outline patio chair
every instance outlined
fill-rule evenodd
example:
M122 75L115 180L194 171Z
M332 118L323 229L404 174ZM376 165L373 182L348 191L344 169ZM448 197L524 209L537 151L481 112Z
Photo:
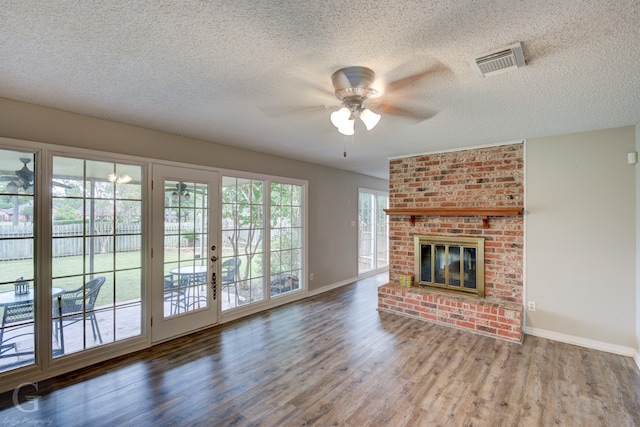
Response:
M186 276L175 276L172 274L164 275L164 300L170 302L171 306L170 314L174 315L179 313L181 307L185 312L188 305L186 299L186 294L185 289L188 284L186 280Z
M99 292L106 279L104 276L99 276L86 283L86 285L74 290L64 292L61 296L62 310L62 320L56 328L56 340L58 337L58 333L63 328L66 322L67 325L82 321L86 318L90 320L93 332L94 340L98 339L100 343L103 343L94 309ZM58 313L54 315L58 318Z
M234 289L234 293L237 304L238 298L236 277L242 261L240 258L234 257L226 260L222 263L221 280L221 286L222 290L226 289L228 296L228 301L230 304L230 288L233 284Z
M273 276L271 281L270 286L271 295L273 296L294 290L299 289L299 281L298 277L287 274L278 274L280 275Z
M15 342L7 343L19 337L28 335L34 333L33 326L33 322L34 314L32 301L24 301L11 304L4 307L1 327L0 328L0 358L18 356L18 350ZM5 336L7 328L14 326L18 329L29 327L30 331L14 335L8 338ZM15 354L5 354L12 349L15 351Z

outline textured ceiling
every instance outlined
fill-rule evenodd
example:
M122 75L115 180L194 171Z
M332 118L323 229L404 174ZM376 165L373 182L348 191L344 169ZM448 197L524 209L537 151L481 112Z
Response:
M538 1L330 0L306 2L295 0L158 1L0 0L0 96L55 108L386 178L389 157L635 124L640 120L640 2L632 0ZM331 74L342 66L363 65L375 70L381 90L387 82L425 71L424 77L392 93L383 93L386 103L435 117L420 122L385 114L378 126L369 133L358 123L354 137L342 137L329 122L329 113L340 104L331 92ZM528 66L515 71L484 78L476 76L467 59L521 41ZM342 157L346 143L348 157Z

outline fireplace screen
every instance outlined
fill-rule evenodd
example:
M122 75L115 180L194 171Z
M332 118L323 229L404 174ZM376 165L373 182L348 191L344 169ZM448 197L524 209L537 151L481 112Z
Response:
M434 236L415 236L415 275L417 284L423 286L430 286L484 296L484 238L477 238Z

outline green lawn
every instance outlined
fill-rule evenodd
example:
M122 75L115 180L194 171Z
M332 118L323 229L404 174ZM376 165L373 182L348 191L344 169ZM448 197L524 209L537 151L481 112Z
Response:
M142 279L141 252L124 252L118 253L115 260L112 253L94 255L93 271L98 275L107 277L105 283L101 289L96 306L122 302L141 298ZM83 285L83 266L84 258L80 256L55 257L52 266L54 278L52 286L69 290L77 289ZM0 292L13 291L13 282L20 276L31 277L33 269L33 259L0 262L0 281L10 283L0 286ZM253 259L251 277L262 277L262 268L258 259ZM165 263L178 262L178 252L165 251ZM114 261L118 268L114 268ZM194 255L191 250L189 254Z
M115 302L121 302L141 298L141 261L139 252L117 254L117 270L114 269L114 261L113 254L96 254L94 258L94 269L96 275L105 276L107 280L101 289L96 305L102 305L112 303L116 294ZM79 256L54 258L53 263L54 276L63 278L53 280L52 286L70 290L76 289L82 286L84 281L82 274L83 264L83 257ZM20 276L29 277L33 269L33 260L13 260L0 262L0 282L13 282ZM13 284L0 286L0 291L13 291ZM116 280L114 287L114 276Z

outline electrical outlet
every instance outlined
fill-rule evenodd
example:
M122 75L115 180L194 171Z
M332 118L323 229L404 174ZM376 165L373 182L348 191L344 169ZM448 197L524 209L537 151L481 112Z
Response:
M528 304L528 311L535 311L536 309L536 303L532 301L529 301Z
M309 279L312 280L314 280L314 273L310 273L309 275Z

